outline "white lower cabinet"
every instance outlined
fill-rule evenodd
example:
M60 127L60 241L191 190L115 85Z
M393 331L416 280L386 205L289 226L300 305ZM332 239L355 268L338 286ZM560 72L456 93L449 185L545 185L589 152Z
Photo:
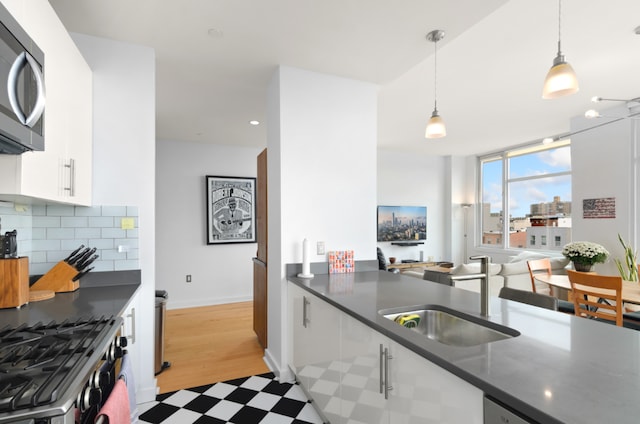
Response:
M357 320L343 313L341 325L343 338L342 352L343 372L342 377L341 422L379 424L390 422L389 406L389 400L385 398L385 371L384 348L389 348L389 339ZM392 394L387 387L388 395Z
M300 384L311 397L317 409L323 412L325 416L332 423L338 423L340 408L340 320L341 312L327 303L296 286L289 283L289 311L293 312L289 323L294 342L290 351L290 366L295 373Z
M483 392L479 389L404 347L394 342L389 342L389 352L392 357L389 361L390 385L391 387L388 404L391 423L398 424L420 423L479 424L483 423Z
M483 419L483 393L479 389L376 331L367 325L289 282L290 309L293 313L290 323L292 369L296 372L299 381L312 398L315 405L332 424L344 423L355 424L380 424L384 423L403 424L426 423L467 424L481 424ZM308 322L303 326L305 314Z

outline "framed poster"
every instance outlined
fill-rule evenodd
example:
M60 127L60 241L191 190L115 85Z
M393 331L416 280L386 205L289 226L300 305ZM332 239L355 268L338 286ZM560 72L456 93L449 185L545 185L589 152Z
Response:
M207 228L207 244L216 244L246 242L256 242L255 207L255 196L256 178L247 177L206 176Z

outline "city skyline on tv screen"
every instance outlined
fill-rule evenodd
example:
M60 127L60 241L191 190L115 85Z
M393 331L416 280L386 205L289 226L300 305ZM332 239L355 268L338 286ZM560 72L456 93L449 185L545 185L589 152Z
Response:
M377 242L392 241L405 241L426 240L426 233L427 211L426 206L378 206L377 213Z

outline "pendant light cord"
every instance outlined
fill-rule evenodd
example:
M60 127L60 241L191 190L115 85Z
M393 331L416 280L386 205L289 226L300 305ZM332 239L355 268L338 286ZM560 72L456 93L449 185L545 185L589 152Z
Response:
M437 111L437 41L434 42L435 47L434 60L434 110Z
M561 6L562 0L559 0L559 4L558 11L559 9L558 16L558 55L561 55L561 20L562 14L561 12L562 10Z

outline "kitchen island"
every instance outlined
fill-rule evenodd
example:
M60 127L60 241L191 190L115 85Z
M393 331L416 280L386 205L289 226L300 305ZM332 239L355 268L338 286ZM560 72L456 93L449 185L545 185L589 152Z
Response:
M321 300L333 309L355 320L453 375L534 422L549 423L637 423L640 415L637 395L640 391L640 332L502 299L492 298L489 318L480 316L480 298L476 293L387 272L367 271L346 275L316 274L312 280L289 277L290 283ZM397 324L378 313L383 309L425 305L440 305L520 332L516 337L468 347L446 345Z

